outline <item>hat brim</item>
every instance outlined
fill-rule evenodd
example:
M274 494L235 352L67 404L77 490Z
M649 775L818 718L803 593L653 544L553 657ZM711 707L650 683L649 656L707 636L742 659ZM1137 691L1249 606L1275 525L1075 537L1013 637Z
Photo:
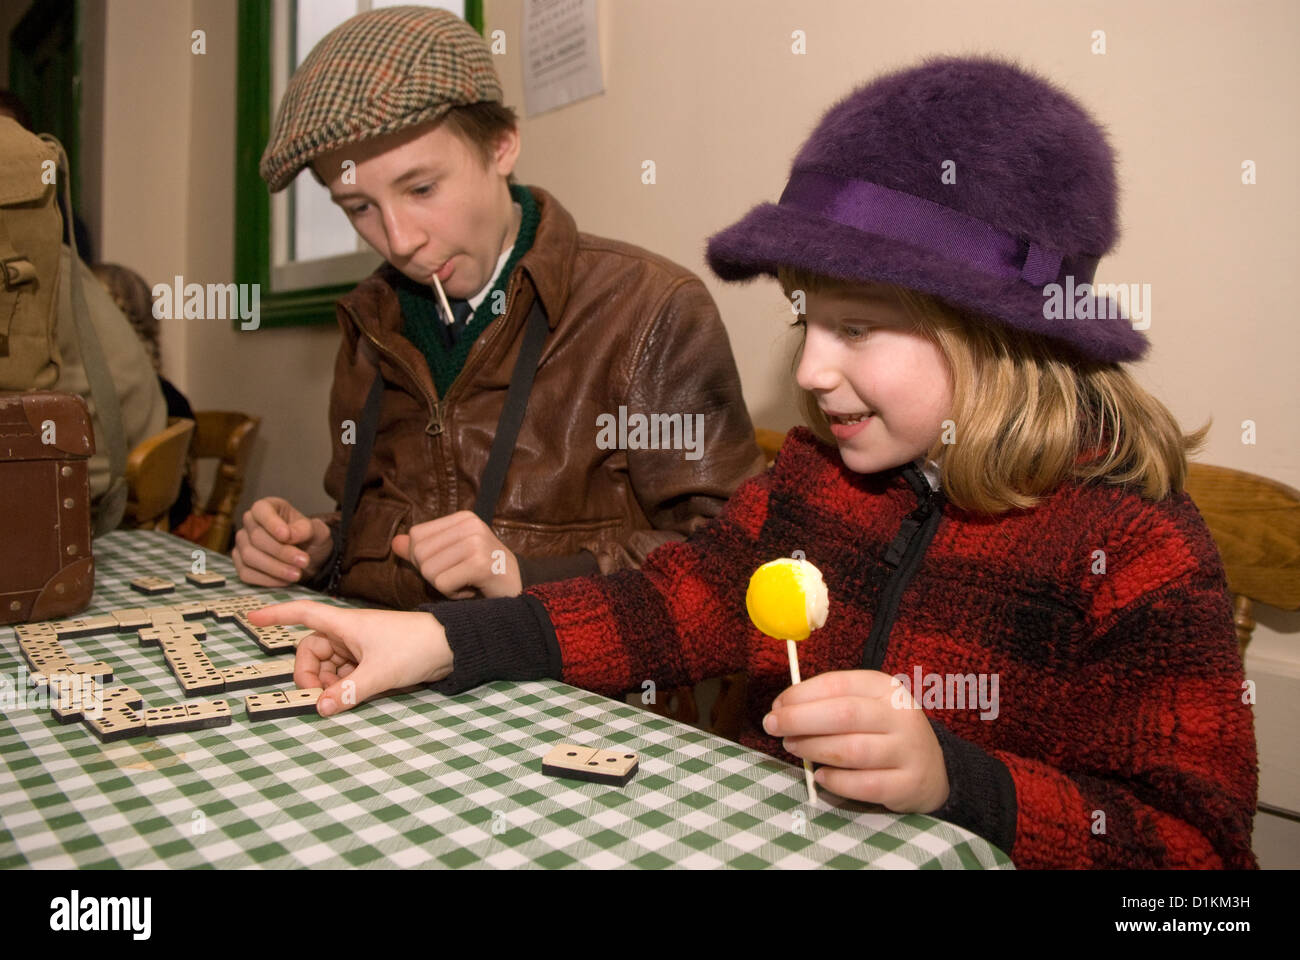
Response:
M707 249L708 265L722 281L748 281L760 275L776 277L781 266L850 282L884 282L931 294L955 305L1001 321L1013 327L1057 340L1089 357L1106 362L1127 362L1142 358L1149 342L1132 324L1119 303L1108 296L1089 294L1073 296L1073 319L1048 318L1043 290L1019 280L994 277L930 251L886 237L871 234L793 207L767 203L755 207L737 223L710 238Z

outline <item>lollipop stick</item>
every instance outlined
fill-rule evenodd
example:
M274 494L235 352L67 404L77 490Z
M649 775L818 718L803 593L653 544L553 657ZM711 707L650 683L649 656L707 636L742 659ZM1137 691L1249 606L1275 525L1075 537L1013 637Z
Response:
M793 684L797 684L801 682L797 658L796 642L792 640L787 640L787 647L790 666L791 679ZM811 761L804 759L803 764L810 803L815 803L816 797L816 792Z
M440 302L444 312L444 322L449 325L454 321L454 316L443 288L437 276L433 275L433 283Z

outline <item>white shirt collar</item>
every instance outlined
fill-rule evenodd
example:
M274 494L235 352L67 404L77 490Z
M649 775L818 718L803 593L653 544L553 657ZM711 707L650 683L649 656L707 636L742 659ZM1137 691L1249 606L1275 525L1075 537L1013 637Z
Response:
M934 461L923 458L919 458L914 462L926 478L932 490L936 491L940 489L940 472L938 464Z

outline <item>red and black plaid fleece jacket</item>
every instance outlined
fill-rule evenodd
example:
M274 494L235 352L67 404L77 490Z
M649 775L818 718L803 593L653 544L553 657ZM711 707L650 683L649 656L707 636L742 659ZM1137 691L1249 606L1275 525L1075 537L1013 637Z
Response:
M992 517L960 511L931 492L914 466L864 476L846 469L837 452L801 428L791 432L772 470L742 485L720 516L687 541L660 546L640 569L537 586L522 598L428 606L446 625L456 671L435 687L452 693L487 680L550 677L616 697L651 680L662 690L745 669L751 678L744 744L797 763L760 725L773 700L789 683L785 645L762 636L748 619L744 599L749 577L761 563L800 551L823 572L830 596L829 620L798 648L802 675L866 668L897 676L998 676L996 710L927 703L915 689L943 749L950 786L950 800L933 815L972 829L1006 851L1018 867L1255 868L1250 838L1257 790L1256 747L1221 561L1202 519L1185 493L1154 503L1113 485L1067 483L1036 508Z

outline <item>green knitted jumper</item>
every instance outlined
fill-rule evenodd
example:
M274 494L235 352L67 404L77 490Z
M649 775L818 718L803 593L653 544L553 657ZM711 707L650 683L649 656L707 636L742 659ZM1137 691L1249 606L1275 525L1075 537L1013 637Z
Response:
M395 285L403 319L402 334L416 346L425 356L439 397L444 397L463 368L469 351L479 335L496 316L493 312L493 302L497 289L505 295L514 266L533 244L540 216L536 203L527 187L513 183L509 188L512 199L522 207L522 217L517 238L510 255L497 277L493 287L475 311L454 345L448 348L439 329L444 323L439 310L436 293L430 285L419 284L401 274Z

